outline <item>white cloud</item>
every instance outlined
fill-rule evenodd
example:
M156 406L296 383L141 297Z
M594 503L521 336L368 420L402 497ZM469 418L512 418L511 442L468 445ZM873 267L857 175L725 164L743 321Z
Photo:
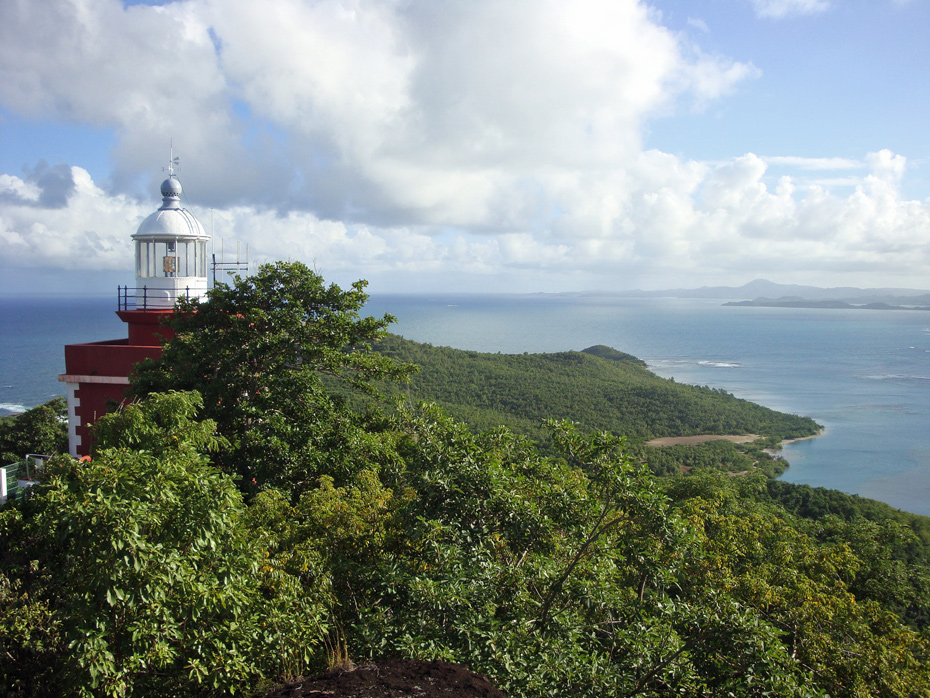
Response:
M425 0L402 3L339 0L254 2L250 0L188 0L159 7L134 6L124 10L118 0L53 0L48 4L5 3L0 11L0 101L17 113L78 121L116 129L114 190L132 191L138 176L163 160L166 143L173 137L184 174L211 205L256 202L284 210L312 210L328 218L345 216L374 225L398 222L519 229L536 213L541 193L527 194L550 179L616 169L639 152L641 123L658 110L670 110L681 95L706 104L754 73L750 65L696 54L656 21L649 8L633 0L515 0L506 4L489 0L441 5Z
M134 6L124 10L119 0L57 0L45 3L6 2L0 5L0 97L6 107L23 115L67 120L98 126L116 126L122 139L118 154L135 167L137 158L149 164L155 151L160 155L171 132L182 133L192 143L203 141L207 148L221 145L211 134L229 130L225 107L225 79L218 68L205 23L194 4L182 2L163 7Z
M768 18L778 19L789 17L816 14L826 11L830 6L830 2L826 0L752 0L757 16Z
M132 270L131 234L156 202L135 200L140 173L151 177L146 192L155 192L170 137L181 155L185 193L207 227L210 207L216 208L217 234L249 242L254 257L302 259L344 278L365 277L402 287L420 277L489 290L578 288L578 273L592 274L584 286L680 285L683 277L727 278L764 265L787 270L807 263L838 267L844 257L892 276L897 265L927 275L928 203L902 199L905 158L882 150L860 161L838 158L761 157L749 154L720 163L703 163L641 148L641 128L649 118L692 104L702 108L760 73L753 65L707 54L661 25L657 14L635 0L476 0L467 3L274 0L182 0L159 7L123 7L119 0L51 0L46 3L0 3L0 104L16 114L104 126L116 133L112 180L96 183L78 166L64 179L59 165L17 176L0 173L0 260L17 266ZM759 14L782 16L826 9L823 2L756 2ZM825 184L798 178L797 172L840 172L849 191L840 197Z
M34 182L26 182L18 177L5 174L0 174L0 197L27 202L35 203L39 201L41 193L40 187Z
M791 156L772 156L762 158L767 164L782 165L804 170L840 170L859 169L865 167L865 163L847 158L826 157L822 158L818 158Z
M130 237L141 219L151 211L122 195L108 195L95 185L86 171L78 167L71 167L71 175L75 186L64 207L44 208L36 207L27 200L17 203L9 203L0 208L0 257L7 265L29 268L47 266L69 269L91 270L125 268L132 272L132 246ZM24 183L16 188L31 191L34 183Z
M698 18L689 17L687 21L688 26L695 28L704 33L709 33L710 29L706 22L702 19Z
M849 196L840 197L814 185L798 189L788 175L769 188L765 161L751 153L714 167L651 150L638 156L627 176L602 182L569 180L549 182L572 216L556 214L538 230L483 232L449 228L441 232L430 226L354 226L294 210L282 216L267 208L240 206L217 210L213 218L228 255L238 239L249 243L252 260L301 259L344 282L369 277L380 290L410 287L414 276L446 281L446 288L468 287L483 290L550 290L577 287L579 270L586 273L585 287L618 288L679 286L684 278L735 279L772 271L783 275L810 267L839 280L839 272L868 268L875 274L919 286L930 267L930 203L902 199L899 186L907 165L903 157L884 150L866 157L869 169ZM155 206L101 191L81 168L72 168L75 188L65 208L40 208L27 202L3 208L0 217L0 258L15 266L126 270L126 284L132 281L131 233ZM0 183L20 191L30 191L30 183L7 178ZM210 212L200 209L199 216L209 229ZM584 197L577 191L592 187Z

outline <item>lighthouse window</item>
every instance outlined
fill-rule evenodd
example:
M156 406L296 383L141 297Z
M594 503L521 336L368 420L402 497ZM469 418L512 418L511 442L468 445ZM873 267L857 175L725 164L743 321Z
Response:
M207 247L205 241L200 241L195 244L197 245L195 274L196 276L205 277L207 276L207 260L206 251Z
M138 278L173 277L207 277L206 253L206 241L153 241L136 241L136 269Z
M175 256L169 253L168 246L165 242L147 241L137 241L136 251L137 263L137 276L141 278L152 278L167 275L173 275L170 271L170 266L175 263L168 261Z
M188 242L181 242L177 244L176 257L176 267L175 265L176 276L184 277L188 276L187 269L187 252Z
M156 264L155 243L151 241L137 241L137 276L143 278L157 276Z

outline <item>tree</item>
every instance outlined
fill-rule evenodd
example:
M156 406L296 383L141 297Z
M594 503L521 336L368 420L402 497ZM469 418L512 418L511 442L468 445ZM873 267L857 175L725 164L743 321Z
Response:
M274 680L302 673L320 641L325 598L268 562L267 551L247 524L246 507L231 479L210 466L199 450L216 442L212 423L193 421L201 399L194 393L159 394L98 421L98 447L92 462L82 463L63 455L46 464L44 485L23 505L0 512L0 627L0 693L18 695L137 696L165 695L188 696L246 693L260 680Z
M371 351L371 344L384 336L393 316L361 317L359 313L367 299L364 280L354 283L349 291L325 284L320 276L299 262L263 265L256 275L213 288L205 302L182 298L169 323L176 333L159 360L142 363L132 380L132 390L138 396L165 390L198 390L204 398L204 416L216 421L218 432L229 441L230 447L214 455L223 470L241 475L240 486L248 492L274 487L296 494L313 485L319 475L332 475L338 483L367 460L367 451L377 447L363 422L345 406L324 376L347 388L373 392L373 379L405 379L414 369Z
M356 591L343 605L350 649L358 657L391 654L458 661L492 677L509 696L528 698L542 696L815 695L805 688L806 673L780 642L778 630L725 594L712 600L680 598L682 570L697 553L695 540L645 467L632 462L620 440L602 432L583 438L565 423L551 424L566 458L543 458L529 442L503 429L475 436L463 425L433 410L420 414L397 413L399 469L385 467L379 475L398 501L395 514L389 504L365 520L385 533L385 553L354 570L345 586ZM329 545L351 547L357 528L331 527L337 539ZM348 491L342 494L343 510L355 517L361 512Z
M930 694L930 678L926 672L927 640L901 623L893 613L867 598L858 597L851 592L862 564L844 541L821 543L807 533L782 509L759 500L767 485L762 475L733 477L706 471L695 476L667 480L665 488L675 502L675 509L688 523L697 543L695 555L689 556L680 580L680 598L719 615L722 600L741 609L746 617L776 630L776 638L810 677L810 684L832 696L921 696ZM705 641L714 652L707 652L707 658L726 670L734 642L728 640L725 644Z
M43 404L28 410L21 414L0 419L0 463L9 463L21 460L28 453L52 455L67 451L68 444L66 414L67 406L64 398L56 397Z

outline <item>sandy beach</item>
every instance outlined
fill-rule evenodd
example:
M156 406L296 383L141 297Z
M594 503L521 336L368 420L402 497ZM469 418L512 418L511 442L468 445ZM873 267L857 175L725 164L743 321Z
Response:
M645 443L648 446L655 446L657 447L679 445L693 445L709 441L718 440L726 440L735 443L748 443L756 440L760 436L753 434L747 434L745 435L698 435L678 437L665 437L653 439Z
M752 442L761 437L755 434L747 434L743 435L698 435L678 437L663 437L650 440L644 445L658 447L678 445L693 445L715 440L725 440L739 444ZM808 436L784 440L779 445L779 449L784 445L817 438L825 433L823 428L815 434ZM774 455L776 454L770 450L766 450Z

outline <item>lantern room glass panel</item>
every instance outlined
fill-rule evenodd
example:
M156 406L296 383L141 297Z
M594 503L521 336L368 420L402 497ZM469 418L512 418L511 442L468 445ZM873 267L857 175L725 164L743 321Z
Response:
M145 240L136 242L136 273L139 278L172 277L207 277L207 250L206 241Z

